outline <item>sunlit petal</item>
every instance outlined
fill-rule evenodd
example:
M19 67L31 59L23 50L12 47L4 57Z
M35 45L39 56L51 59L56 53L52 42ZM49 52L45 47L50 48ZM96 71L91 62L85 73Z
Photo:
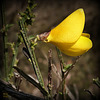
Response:
M71 47L67 48L67 45L63 45L63 47L58 46L60 47L58 47L61 51L67 55L72 56L77 56L81 55L89 50L92 46L92 42L89 38L82 36L81 36L77 42L73 45Z
M78 39L81 35L84 27L85 19L85 15L83 9L79 9L75 11L64 20L56 27L53 29L51 31L48 37L47 38L48 42L59 42L57 43L61 42L59 43L63 42L66 42L67 44L71 44L77 41Z

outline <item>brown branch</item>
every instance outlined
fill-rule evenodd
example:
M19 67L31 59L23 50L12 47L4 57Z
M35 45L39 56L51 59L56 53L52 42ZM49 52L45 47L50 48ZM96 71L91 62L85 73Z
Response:
M55 99L57 95L60 89L60 88L62 85L64 81L68 75L69 73L73 68L73 66L74 68L76 63L80 57L79 55L68 70L64 76L64 77L61 82L59 86L56 91L56 94L54 96Z
M44 99L31 95L26 93L17 91L13 88L11 84L8 83L3 81L0 79L0 92L3 93L1 94L6 93L12 97L13 97L19 100L44 100Z
M49 54L48 63L48 90L50 95L51 95L52 87L51 83L52 77L52 72L51 74L52 68L52 53L51 48L48 53Z

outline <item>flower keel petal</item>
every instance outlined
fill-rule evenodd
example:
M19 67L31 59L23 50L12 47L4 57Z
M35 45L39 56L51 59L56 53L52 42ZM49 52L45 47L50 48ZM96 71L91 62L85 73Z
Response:
M88 38L84 36L81 36L77 42L69 48L65 49L67 48L58 48L65 54L71 56L77 56L81 55L86 52L91 48L92 48L92 41Z

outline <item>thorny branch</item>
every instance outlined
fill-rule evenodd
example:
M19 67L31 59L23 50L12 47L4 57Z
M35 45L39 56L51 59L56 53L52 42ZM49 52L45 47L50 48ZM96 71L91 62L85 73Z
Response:
M23 92L19 92L15 90L17 89L15 89L10 85L12 84L9 84L1 80L0 81L0 93L4 94L2 93L9 93L7 94L19 100L44 100L44 99L37 97L34 96Z
M59 86L56 91L56 95L55 93L54 97L55 99L57 95L60 89L60 88L68 75L70 71L74 68L77 61L79 60L80 56L78 56L71 66L67 71L65 75L64 76L64 77L61 82Z
M48 53L49 53L49 56L48 61L49 59L48 64L48 91L50 95L51 99L52 97L52 71L51 73L52 69L52 53L51 48Z

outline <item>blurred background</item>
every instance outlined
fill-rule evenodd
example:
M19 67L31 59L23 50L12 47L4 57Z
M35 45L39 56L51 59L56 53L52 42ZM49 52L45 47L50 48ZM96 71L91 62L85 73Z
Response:
M65 18L74 11L79 8L83 8L85 13L86 19L84 30L84 32L89 33L93 42L93 48L83 55L82 56L79 60L74 68L69 74L66 80L66 84L74 96L76 97L75 91L77 91L77 95L78 99L76 100L92 100L90 95L88 93L84 92L84 88L89 90L99 98L100 93L100 89L95 85L93 83L93 78L95 78L100 77L100 64L99 66L100 58L99 48L100 44L100 35L99 31L100 27L100 14L99 1L95 0L47 0L35 0L35 1L37 5L34 10L33 12L35 15L35 20L32 26L29 26L28 36L29 35L36 35L41 33L50 31L53 28L57 25ZM19 17L18 13L24 11L27 5L27 0L10 0L8 1L6 0L6 6L5 4L6 10L6 23L9 24L14 24L14 25L8 32L8 41L11 42L16 42L17 38L17 34L19 33L18 23L18 17ZM45 86L47 86L47 82L48 62L48 49L52 49L53 62L55 65L58 71L60 72L60 65L55 46L51 44L47 44L42 42L38 42L38 44L35 49L37 60L41 69L45 84ZM22 52L22 47L25 45L21 46L20 45L18 56L19 61L18 66L19 68L23 69L23 71L30 75L35 77L33 69L31 65ZM38 89L33 86L28 82L27 82L24 78L21 84L21 90L27 93L29 93L40 97L42 95ZM53 83L53 89L55 93L55 90L59 84L59 79L54 72L52 72L53 78L52 85ZM64 59L66 64L72 63L75 58L67 56L63 54ZM10 54L11 57L11 50L9 50ZM9 59L9 64L11 63L10 60L12 59Z

